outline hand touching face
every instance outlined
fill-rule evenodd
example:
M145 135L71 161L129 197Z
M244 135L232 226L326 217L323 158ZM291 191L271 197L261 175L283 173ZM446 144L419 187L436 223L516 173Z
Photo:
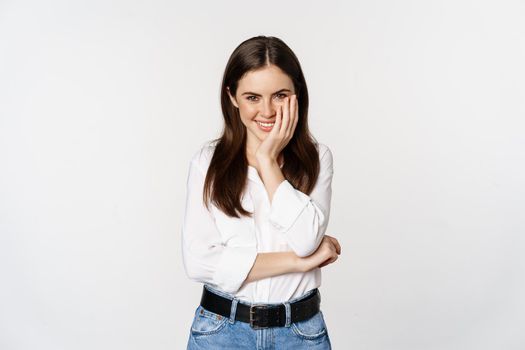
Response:
M276 160L281 152L289 142L293 136L298 120L298 104L296 94L284 98L284 103L278 106L277 110L275 123L268 135L260 144L255 154L258 159L267 159Z

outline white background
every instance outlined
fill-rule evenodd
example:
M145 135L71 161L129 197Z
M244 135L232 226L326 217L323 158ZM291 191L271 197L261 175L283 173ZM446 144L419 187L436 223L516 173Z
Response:
M521 1L263 1L0 1L0 346L1 350L184 349L193 313L200 299L201 286L185 278L179 249L189 158L203 142L218 136L222 125L219 98L220 82L228 56L241 41L260 34L283 38L300 59L310 90L310 127L317 140L330 146L334 156L332 213L327 233L339 238L343 252L338 262L323 269L322 306L334 348L361 350L509 350L525 348L525 220L525 3Z

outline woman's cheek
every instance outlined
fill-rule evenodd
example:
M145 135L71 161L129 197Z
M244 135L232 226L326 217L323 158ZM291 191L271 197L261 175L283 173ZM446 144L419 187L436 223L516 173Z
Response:
M256 108L255 108L252 106L243 106L245 107L241 107L241 111L246 117L250 118L256 114Z

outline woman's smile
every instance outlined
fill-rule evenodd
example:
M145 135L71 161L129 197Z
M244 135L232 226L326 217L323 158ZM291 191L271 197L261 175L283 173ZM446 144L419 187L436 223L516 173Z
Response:
M257 121L255 121L261 130L265 132L270 132L272 129L275 123L274 122L270 123L265 123Z

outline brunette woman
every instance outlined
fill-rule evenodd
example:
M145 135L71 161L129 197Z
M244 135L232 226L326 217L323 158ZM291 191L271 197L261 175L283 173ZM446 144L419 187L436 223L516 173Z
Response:
M221 101L224 125L221 137L204 144L192 157L187 178L186 206L182 231L182 247L184 268L189 278L204 284L200 304L196 309L188 341L188 349L331 349L330 340L320 305L321 268L336 261L341 251L338 241L325 233L329 221L333 167L332 153L326 145L315 141L308 128L308 94L306 82L297 57L283 41L275 37L257 36L242 42L232 53L226 66L221 86Z

